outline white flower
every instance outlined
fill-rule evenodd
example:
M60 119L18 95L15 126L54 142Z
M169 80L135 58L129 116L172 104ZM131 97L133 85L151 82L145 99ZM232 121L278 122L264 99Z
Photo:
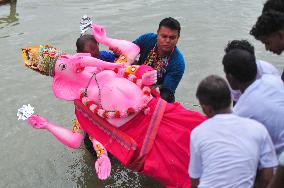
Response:
M105 117L103 115L105 112L106 111L102 109L98 109L97 114L101 117Z
M85 106L86 104L89 100L88 97L84 97L82 98L82 102Z
M18 119L19 121L20 119L24 120L28 119L32 114L33 116L34 111L34 107L32 107L29 103L28 105L24 105L20 108L19 108L17 113Z
M115 118L115 112L108 112L108 118L111 119Z
M135 77L136 78L137 77L132 74L129 74L128 76L128 80L133 81Z
M151 99L149 96L143 95L142 98L144 106L145 105L147 105Z
M89 108L93 113L96 108L98 106L96 104L92 104Z
M126 110L122 110L120 111L120 115L122 118L126 118L128 115Z
M148 107L144 109L144 114L146 115L150 112L150 108Z
M142 79L137 79L136 84L139 88L140 87L142 86Z
M142 108L140 106L134 105L133 108L135 112L136 113L140 112L140 111Z
M142 91L145 92L145 91L150 92L151 92L151 91L150 87L145 87L147 86L143 87Z

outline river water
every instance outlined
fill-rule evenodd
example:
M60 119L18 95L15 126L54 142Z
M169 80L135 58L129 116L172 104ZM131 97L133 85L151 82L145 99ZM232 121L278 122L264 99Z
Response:
M78 150L68 149L54 139L49 132L38 130L34 130L23 121L18 121L16 115L18 108L25 104L30 104L35 107L35 112L64 127L70 127L72 119L74 119L73 104L56 99L53 95L51 88L51 78L42 76L30 70L25 68L21 60L21 53L20 48L40 44L50 44L70 53L75 53L75 42L80 33L79 24L81 17L85 14L89 15L93 21L106 27L109 37L131 40L146 32L156 32L159 21L165 17L171 16L176 18L180 21L182 28L181 35L178 46L183 53L187 63L186 72L177 90L177 100L184 104L187 108L194 110L201 110L192 105L197 104L195 96L196 88L201 79L210 74L215 74L224 76L221 61L224 54L223 49L229 40L238 39L247 39L255 45L257 58L272 62L279 70L283 69L284 58L265 51L264 46L252 38L248 33L261 11L263 0L257 0L166 0L134 0L130 1L100 0L95 1L87 0L76 1L72 0L22 0L15 3L0 6L0 55L1 59L0 66L0 86L1 108L0 119L1 123L0 130L0 187L69 187L160 187L158 183L125 169L115 162L111 177L106 181L99 181L92 169L93 161L91 156L86 151L83 146Z

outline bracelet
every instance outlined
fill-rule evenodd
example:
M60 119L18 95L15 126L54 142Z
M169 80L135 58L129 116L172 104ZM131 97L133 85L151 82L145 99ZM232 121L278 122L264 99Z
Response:
M82 133L82 131L80 127L80 124L77 119L75 119L71 122L73 123L72 130L73 133Z
M127 56L123 55L122 53L115 61L117 63L122 63L127 62L128 59Z
M100 146L102 145L100 144L96 144L94 150L95 148L95 150L97 154L98 159L99 158L106 153L104 148Z

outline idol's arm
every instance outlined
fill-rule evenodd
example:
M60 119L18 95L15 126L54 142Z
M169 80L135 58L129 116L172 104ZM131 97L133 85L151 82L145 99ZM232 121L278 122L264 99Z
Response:
M112 70L116 68L120 68L124 65L120 63L113 63L104 61L93 57L85 56L80 56L80 61L77 66L78 66L77 69L87 67L95 67L103 69L108 69Z
M33 128L40 129L45 129L52 133L55 137L55 138L68 147L76 149L80 147L81 142L83 138L83 134L78 132L75 132L65 128L57 126L49 122L48 121L48 120L44 118L39 115L33 115L27 119L27 121Z

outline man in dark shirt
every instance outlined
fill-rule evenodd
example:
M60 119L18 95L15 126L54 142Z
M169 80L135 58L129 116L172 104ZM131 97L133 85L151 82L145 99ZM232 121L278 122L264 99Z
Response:
M145 64L150 66L157 70L158 76L158 80L157 85L159 85L160 93L161 97L168 102L175 102L175 91L184 73L185 66L185 62L183 56L179 50L176 46L180 35L180 23L175 19L170 17L164 19L160 22L159 27L156 34L152 33L147 33L142 35L133 42L140 47L140 56L137 65Z

